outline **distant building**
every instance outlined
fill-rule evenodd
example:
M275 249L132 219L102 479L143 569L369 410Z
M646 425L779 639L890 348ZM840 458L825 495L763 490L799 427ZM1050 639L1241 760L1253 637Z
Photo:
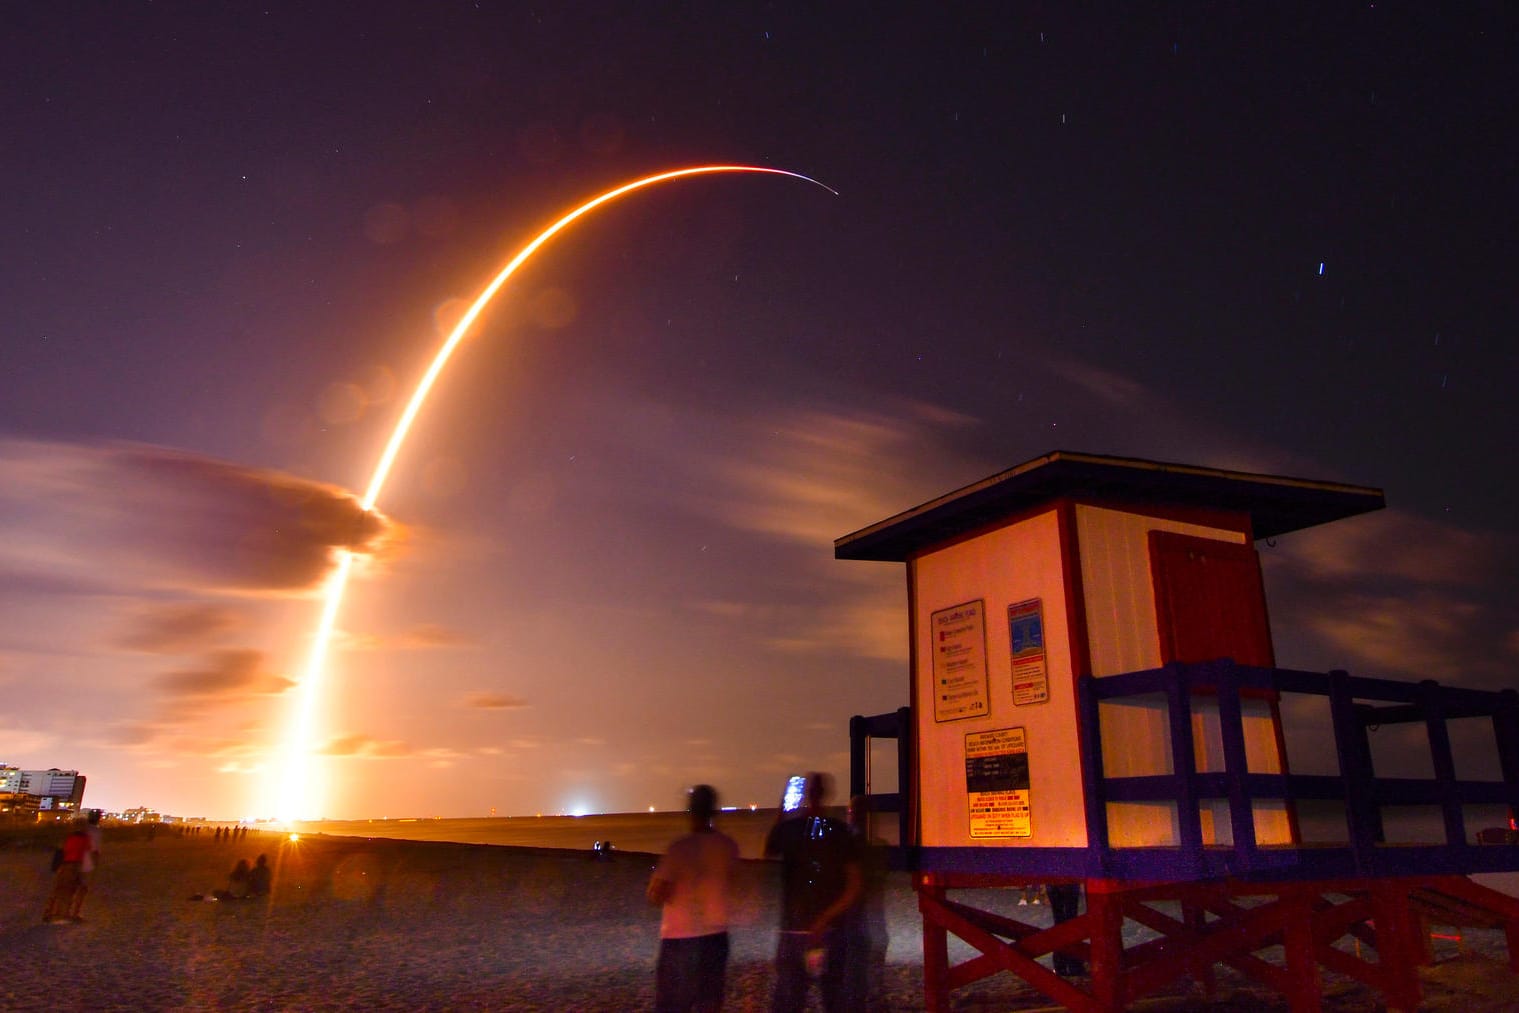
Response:
M0 795L21 794L21 778L22 772L18 767L0 764Z
M0 821L33 822L39 818L42 800L37 797L17 792L0 792Z
M17 793L36 797L44 801L39 808L48 809L63 809L77 811L81 806L87 778L76 770L64 770L52 768L47 770L21 770Z

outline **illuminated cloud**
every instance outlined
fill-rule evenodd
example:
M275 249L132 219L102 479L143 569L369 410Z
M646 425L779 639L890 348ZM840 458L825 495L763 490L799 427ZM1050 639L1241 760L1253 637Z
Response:
M170 697L204 699L279 694L295 685L291 680L268 672L263 668L263 653L249 649L229 649L213 652L207 659L206 664L200 667L166 673L155 680L155 686Z
M1199 416L1192 402L1179 402L1123 374L1079 360L1048 354L1041 363L1054 377L1040 404L1050 443L1033 449L1036 454L1058 449L1111 454L1267 474L1312 474L1314 465L1285 453L1279 448L1246 438L1229 426ZM1019 462L1010 459L999 464L999 468Z
M392 759L412 757L418 754L406 742L395 740L378 740L362 734L349 734L330 739L315 750L323 756L380 759Z
M423 623L393 635L345 630L335 635L335 642L345 651L372 651L450 649L477 645L478 640L461 630L435 623Z
M893 579L889 584L848 590L841 584L837 604L821 611L811 607L782 607L788 617L771 627L786 630L784 634L772 634L764 640L772 649L792 653L816 653L841 652L856 657L888 661L901 661L907 656L905 603L899 582Z
M530 706L529 702L522 698L508 694L489 692L478 692L470 695L466 698L464 705L469 708L489 710L518 709Z
M149 745L160 735L160 726L147 722L132 722L113 726L109 729L104 737L107 742L113 745L127 747Z
M686 607L742 626L742 635L783 653L823 653L889 661L906 658L900 569L879 564L839 563L831 558L834 539L993 471L998 465L980 459L961 446L976 420L929 404L908 401L873 412L806 410L781 417L704 415L678 428L703 434L699 447L670 441L658 406L609 400L620 418L650 419L651 425L607 425L624 440L639 441L630 453L659 457L662 465L688 476L679 486L701 489L695 496L672 493L669 487L645 491L648 498L662 497L669 512L690 511L775 547L761 550L790 552L786 570L806 574L806 589L749 587L752 599L693 599Z
M295 686L291 680L266 669L263 652L250 649L222 649L207 654L200 665L163 673L152 680L152 688L159 692L154 718L118 725L109 733L113 741L125 746L141 746L204 755L242 754L254 748L250 743L262 738L253 718L262 713L255 705L272 700ZM227 723L212 720L219 714L239 719L240 727L232 733L215 739L205 729Z
M60 740L57 736L45 732L12 726L0 726L0 740L7 752L0 759L6 762L15 762L10 758L28 754L45 752L56 747Z
M405 649L450 648L470 645L476 642L474 638L459 630L437 624L420 624L404 632L396 640L393 646Z
M1134 410L1142 410L1152 406L1155 399L1146 388L1137 382L1120 374L1078 361L1054 357L1046 360L1045 364L1052 372L1074 384L1093 397L1112 406Z
M953 449L946 434L972 426L972 420L923 405L908 404L900 417L847 413L803 412L779 423L755 421L743 435L744 451L705 462L725 487L727 496L710 504L724 521L737 528L758 532L784 540L831 547L833 539L919 503L937 480L950 489L985 467Z
M1355 673L1395 678L1431 679L1475 688L1508 686L1519 657L1518 617L1506 585L1519 559L1519 547L1509 535L1460 529L1398 510L1387 510L1282 537L1262 552L1266 575L1275 589L1272 606L1274 625L1290 639L1307 634L1306 649L1313 652L1314 668L1345 668Z
M205 602L182 602L162 603L152 602L137 606L128 618L127 629L119 635L115 644L129 650L153 654L179 654L200 648L243 626L244 618L241 613L224 605Z
M99 446L0 439L0 519L11 533L0 548L0 572L76 580L100 587L171 588L242 594L300 594L317 587L332 565L335 548L370 554L385 550L396 531L383 515L363 511L357 499L344 490L270 470L255 469L166 448L119 444Z
M1282 538L1277 553L1291 560L1308 575L1318 580L1341 580L1374 577L1427 584L1475 585L1484 583L1501 574L1510 572L1516 547L1511 536L1488 532L1464 530L1395 509L1386 510L1311 529Z

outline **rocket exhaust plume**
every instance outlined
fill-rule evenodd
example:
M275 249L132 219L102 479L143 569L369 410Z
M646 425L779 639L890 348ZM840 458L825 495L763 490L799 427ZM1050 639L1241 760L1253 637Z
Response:
M472 303L444 341L414 391L376 465L362 503L365 510L374 509L414 421L442 370L474 323L518 268L558 233L596 209L642 188L687 177L723 173L755 173L785 176L811 183L837 195L836 191L807 176L781 169L736 165L709 165L665 171L628 182L598 195L565 214L534 237L513 256ZM312 783L310 764L313 731L329 647L353 563L353 553L339 548L337 563L325 586L320 617L296 695L296 704L286 742L283 777L279 780L278 817L286 822L317 815L315 806L319 799Z

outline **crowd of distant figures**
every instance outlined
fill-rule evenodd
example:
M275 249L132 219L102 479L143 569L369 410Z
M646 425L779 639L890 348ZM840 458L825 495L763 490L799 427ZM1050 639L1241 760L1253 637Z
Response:
M232 841L241 841L246 837L251 828L245 825L209 828L199 825L192 826L174 825L174 835L178 838L202 836L208 829L212 829L211 835L213 842ZM147 837L151 842L161 824L149 823Z

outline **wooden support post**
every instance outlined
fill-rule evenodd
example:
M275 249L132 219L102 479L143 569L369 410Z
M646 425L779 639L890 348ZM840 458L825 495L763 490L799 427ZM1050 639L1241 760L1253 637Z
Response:
M924 958L924 1002L926 1013L950 1013L949 988L948 934L945 927L930 919L925 912L922 930ZM941 904L946 900L946 890L941 886L935 885L927 877L920 877L917 887L921 899L928 898Z
M1192 685L1187 667L1174 663L1169 667L1173 675L1166 688L1173 772L1177 779L1177 825L1183 862L1191 874L1199 874L1203 861L1203 842L1196 782L1196 758L1192 722Z
M1217 980L1213 963L1207 960L1200 959L1192 961L1189 965L1189 974L1202 989L1206 997L1211 1000L1217 995ZM1194 900L1182 898L1182 922L1200 938L1205 934L1207 927L1206 908Z
M1090 951L1090 970L1092 978L1092 992L1098 1009L1116 1013L1124 1008L1124 983L1121 894L1113 892L1114 883L1088 880L1086 884L1086 899L1088 918L1091 924Z
M1341 770L1350 842L1355 859L1356 874L1363 876L1375 875L1375 849L1384 836L1379 802L1373 790L1374 769L1368 736L1349 685L1349 674L1341 670L1333 670L1329 675L1331 715Z
M1416 1013L1423 990L1416 970L1425 944L1418 939L1419 922L1412 909L1406 885L1386 879L1374 882L1371 891L1375 913L1378 966L1389 1013Z
M1419 705L1424 712L1426 729L1430 747L1433 772L1440 785L1441 807L1447 847L1463 849L1467 846L1464 818L1459 795L1454 787L1457 778L1448 726L1443 710L1439 684L1434 680L1422 680L1419 691Z
M1292 1013L1319 1013L1322 1009L1322 985L1313 932L1313 904L1307 897L1296 896L1279 901L1284 911L1283 940L1287 969L1288 999Z
M1256 833L1252 799L1245 786L1248 764L1238 680L1221 680L1218 692L1219 717L1227 780L1232 839L1234 849L1246 870L1256 865ZM1278 731L1281 722L1277 719ZM1283 763L1286 754L1282 751Z

